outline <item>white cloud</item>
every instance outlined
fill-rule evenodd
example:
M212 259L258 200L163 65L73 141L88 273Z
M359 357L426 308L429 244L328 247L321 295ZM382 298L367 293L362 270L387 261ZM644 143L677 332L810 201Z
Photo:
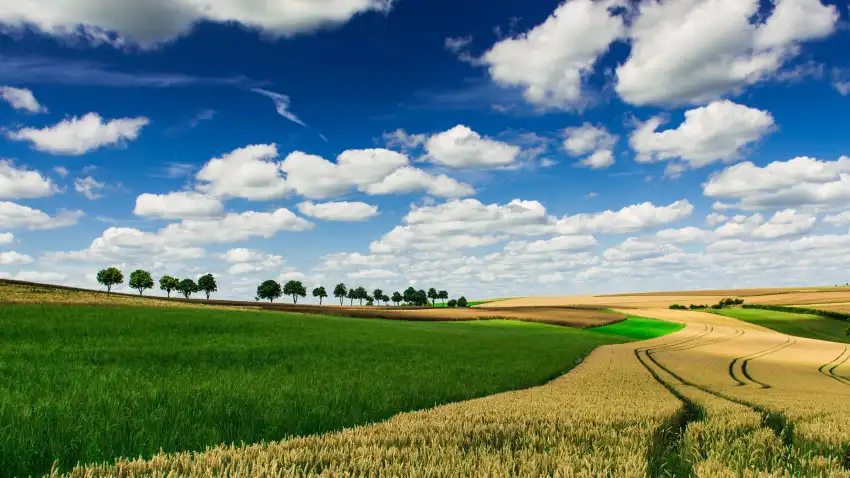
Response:
M71 226L75 225L80 217L83 215L82 211L60 211L57 215L52 217L42 211L25 206L10 202L0 201L0 228L5 230L23 228L34 230L52 229Z
M46 113L47 109L37 101L31 90L23 88L17 88L9 86L0 86L0 99L5 101L16 110L24 110L33 113Z
M839 18L837 7L823 5L817 0L777 0L771 16L760 22L751 21L759 12L761 2L757 0L679 0L660 2L643 2L630 30L632 49L629 59L617 69L617 92L625 101L637 105L679 103L700 103L710 101L776 74L782 66L798 54L800 42L822 38L832 33ZM588 28L596 28L596 22L588 24Z
M0 245L9 245L13 243L15 239L14 235L11 233L0 233Z
M561 234L581 234L586 233L619 234L632 233L660 226L678 221L691 215L695 207L686 200L680 200L666 206L656 206L649 202L628 206L616 212L609 210L600 213L586 214L580 214L573 216L566 216L555 223L555 230Z
M392 132L387 132L383 133L382 138L388 147L393 148L399 148L403 151L407 151L424 146L428 138L426 134L409 134L403 129L400 128Z
M603 256L607 261L614 262L626 262L663 256L669 254L681 252L681 249L675 246L654 241L647 241L636 238L629 238L619 245L604 251Z
M29 271L21 271L16 274L8 277L14 280L29 282L53 284L65 281L67 277L65 274L53 272Z
M224 212L224 206L219 199L195 192L187 191L173 192L161 195L155 194L143 194L137 197L134 211L134 215L166 219L190 219L207 218L219 216Z
M816 216L799 212L793 209L787 209L775 213L770 219L765 219L760 213L749 216L739 215L729 218L723 216L722 222L718 217L715 224L724 223L713 230L706 230L695 227L687 227L679 229L668 229L660 231L656 234L656 238L665 242L683 244L705 243L733 238L773 240L791 236L798 236L812 231L816 223Z
M322 258L323 262L318 268L320 270L327 270L331 271L365 267L374 268L379 268L388 266L396 263L397 261L395 257L388 255L363 255L359 253L335 253L327 255Z
M703 186L703 191L706 196L715 198L734 199L738 201L735 205L716 205L719 207L755 210L779 207L844 207L850 199L850 158L843 157L836 161L823 161L807 157L799 157L786 161L777 161L760 168L751 162L745 162L728 167L712 176Z
M297 209L304 215L328 221L335 221L354 222L363 221L375 217L379 214L377 206L371 205L361 202L335 202L321 203L317 204L309 201L298 203Z
M841 227L850 225L850 211L846 211L844 212L832 215L828 215L823 218L823 222L832 225Z
M290 100L289 96L258 88L253 88L251 91L271 98L278 113L279 114L286 119L305 127L308 127L300 118L289 110L290 106Z
M635 130L630 137L630 145L638 154L635 161L642 163L648 163L676 159L686 161L691 167L699 168L717 161L730 161L739 159L746 147L758 141L774 129L774 119L768 112L743 106L727 100L714 102L704 107L689 110L685 112L685 121L675 129L656 131L665 122L659 117L654 117Z
M590 155L581 160L577 165L597 169L603 169L609 167L615 163L613 149L618 140L617 136L613 135L603 126L596 126L590 123L585 123L581 126L566 128L563 132L565 139L563 143L564 149L572 156Z
M106 43L118 46L135 43L144 48L151 48L190 33L196 24L202 21L225 23L236 23L274 37L287 36L313 31L321 27L344 23L355 15L371 11L388 13L394 3L390 0L326 0L321 2L303 1L288 1L249 3L239 0L171 0L139 2L135 0L80 0L72 2L57 0L45 0L38 2L4 2L0 7L0 22L15 28L31 25L45 33L61 37L82 37L95 44Z
M464 125L458 125L447 131L433 135L426 142L427 157L432 162L453 168L475 168L482 169L503 167L513 165L517 159L521 151L520 147L484 137Z
M543 108L568 109L582 106L584 101L583 88L583 78L591 72L598 58L608 50L610 44L626 33L622 18L611 14L610 8L621 3L616 1L571 0L563 3L541 24L524 34L497 42L480 60L488 65L491 78L501 86L522 87L526 101Z
M113 119L105 122L98 113L89 113L81 117L73 117L65 119L55 125L40 129L26 128L6 133L11 140L30 141L35 149L55 155L66 155L79 156L102 147L114 145L121 146L127 142L137 139L141 129L149 123L149 119L145 117Z
M175 241L169 241L160 235L131 228L109 227L98 238L94 239L88 248L83 250L51 253L47 255L48 259L79 261L84 262L113 263L130 262L135 263L142 258L154 258L159 261L178 261L199 259L205 257L206 250L196 247L190 247L185 244L192 242L190 238L182 243Z
M398 169L380 181L362 187L361 191L371 195L404 194L421 191L434 196L451 198L469 196L475 193L475 189L471 185L460 182L444 174L435 176L417 168L406 166Z
M710 213L705 220L705 224L710 227L712 227L727 221L729 218L724 215L716 213Z
M840 81L835 81L833 84L834 88L843 96L850 95L850 82Z
M283 256L268 254L262 251L240 248L237 248L229 250L219 257L231 265L227 272L232 275L243 275L256 273L274 269L280 267L284 261Z
M30 264L34 262L34 259L30 256L23 254L18 253L14 251L9 251L7 252L0 252L0 265L16 266Z
M37 171L28 169L24 166L19 168L15 166L14 162L10 160L0 159L0 199L29 199L49 196L59 192L58 187L49 179Z
M59 176L63 178L67 176L69 172L66 167L59 166L57 166L51 169Z
M200 182L195 187L200 191L209 195L224 198L242 198L255 201L262 201L282 198L287 192L286 182L282 175L283 169L283 163L275 161L278 156L277 146L273 144L257 144L237 149L207 162L196 175L196 179Z
M221 218L211 219L187 219L177 223L170 224L161 230L157 234L168 242L174 244L198 244L239 242L254 237L270 238L282 231L298 232L312 229L315 225L304 219L298 217L286 208L280 208L273 212L264 212L248 211L240 213L229 213Z
M505 246L505 251L520 254L531 254L555 252L577 251L586 250L599 244L594 237L590 235L583 235L581 236L557 236L550 239L533 241L534 242L518 241L512 241Z
M392 271L381 269L368 269L366 270L362 270L357 272L349 273L348 277L352 279L384 279L396 277L400 274Z
M81 178L77 178L74 183L75 190L91 200L93 200L104 197L96 192L106 187L105 183L95 180L92 176Z

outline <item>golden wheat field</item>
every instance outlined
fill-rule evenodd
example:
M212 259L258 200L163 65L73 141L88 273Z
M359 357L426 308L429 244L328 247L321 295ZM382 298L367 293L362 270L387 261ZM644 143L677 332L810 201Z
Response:
M149 460L122 460L110 465L82 465L62 476L77 477L114 476L230 476L234 477L333 476L498 477L519 476L591 477L612 476L782 477L789 476L850 477L850 350L843 344L789 336L720 315L660 308L673 302L710 303L714 295L677 293L540 299L517 299L498 303L498 307L573 305L614 307L625 313L687 324L676 334L648 341L600 347L571 372L543 386L398 415L385 422L326 434L271 443L216 447L205 451L158 455ZM793 304L804 295L810 304L848 291L797 290L791 291L725 291L716 297L741 296L775 299L781 296Z

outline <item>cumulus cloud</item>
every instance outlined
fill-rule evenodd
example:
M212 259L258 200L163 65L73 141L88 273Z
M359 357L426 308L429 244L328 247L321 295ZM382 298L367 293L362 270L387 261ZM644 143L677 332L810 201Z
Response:
M444 174L434 175L417 168L406 166L398 169L380 181L362 187L361 191L371 195L404 194L412 193L421 191L433 196L442 197L461 197L473 195L476 191L471 185L460 182Z
M394 131L383 133L382 138L383 140L389 148L398 148L405 152L424 146L428 138L426 134L411 134L400 128Z
M526 33L499 41L481 57L481 61L488 66L490 76L498 85L521 88L525 99L532 104L545 109L570 109L582 106L584 101L583 84L585 76L592 72L598 58L608 50L610 44L625 34L625 28L622 17L612 13L612 8L622 3L617 1L570 0L563 3L542 23Z
M77 178L74 183L75 190L83 195L90 200L94 200L103 197L102 194L98 194L97 191L104 189L106 187L105 183L97 181L93 177L89 176L87 177Z
M717 0L710 2L699 0L659 1L642 2L629 31L632 45L630 58L616 70L617 79L616 90L625 101L636 105L707 102L768 78L798 54L801 42L827 37L834 31L839 15L836 7L823 5L817 0L777 0L770 16L757 23L751 20L759 13L761 2L757 0ZM595 29L597 24L591 21L586 28Z
M348 277L352 279L382 279L393 278L399 275L399 274L393 271L381 269L368 269L350 273L349 272Z
M17 88L9 86L0 86L0 99L5 100L13 109L27 111L31 113L46 113L47 109L37 101L32 91L24 88Z
M81 117L73 117L65 119L55 125L39 129L33 128L25 128L7 133L8 138L12 140L31 142L34 149L56 155L64 155L79 156L106 146L123 146L128 141L136 140L141 129L149 123L148 118L144 117L114 119L106 121L97 113L89 113Z
M312 229L314 224L297 216L286 208L280 208L272 212L265 212L247 211L240 213L230 213L220 218L208 219L186 219L178 223L171 223L157 233L161 237L170 243L179 244L190 244L229 243L242 241L254 237L270 238L283 231L298 232Z
M262 201L282 198L287 192L286 181L283 176L283 163L274 160L278 157L277 145L273 144L256 144L237 149L207 162L195 177L198 182L195 188L208 195L223 198L242 198L255 201Z
M20 281L40 283L53 284L65 281L68 277L64 274L55 272L29 271L21 271L16 274L8 277L12 279Z
M71 226L75 225L79 218L83 216L83 211L61 211L55 216L50 216L42 211L25 206L10 202L0 201L0 229L6 230L11 229L20 229L39 230L52 229Z
M572 156L580 156L589 155L580 161L577 165L597 169L603 169L609 167L615 163L613 149L618 140L617 136L613 135L603 126L584 122L583 126L566 128L563 133L565 138L563 144L564 149Z
M30 256L23 254L18 253L14 251L8 251L6 252L0 252L0 265L15 266L30 264L34 262L34 259Z
M284 262L283 256L268 254L262 251L242 248L229 249L226 253L219 256L223 260L231 265L228 269L228 273L234 275L244 275L267 271L280 267Z
M703 186L703 192L707 197L737 200L735 204L717 206L754 210L782 207L843 207L850 199L850 158L842 157L836 161L824 161L808 157L799 157L786 161L777 161L760 168L751 162L744 162L729 167L711 176Z
M339 202L315 203L307 201L298 204L297 208L302 214L319 219L329 221L360 222L375 217L379 214L377 206L371 205L361 202Z
M117 46L136 44L143 48L151 48L190 33L196 24L202 21L225 23L237 23L248 28L260 30L266 35L278 37L313 31L321 27L344 23L357 14L369 12L387 12L392 8L393 0L329 0L318 2L288 1L249 3L239 0L168 0L139 2L135 0L79 0L72 2L57 0L45 0L34 4L30 2L5 2L0 8L0 22L8 28L20 28L26 25L34 27L47 34L63 37L83 38L95 44L105 43Z
M555 230L561 234L621 234L632 233L676 222L690 216L695 208L688 200L680 200L666 206L656 206L650 202L627 206L616 212L609 210L600 213L580 214L560 218L555 225Z
M464 125L458 125L447 131L433 135L426 141L427 158L434 163L453 168L472 168L483 169L509 166L515 163L521 151L520 147L484 137Z
M658 162L668 160L680 160L695 168L703 167L717 161L730 161L739 159L746 147L758 141L774 129L774 119L768 112L740 105L727 100L714 102L704 107L696 108L685 112L685 120L675 129L657 131L664 121L661 117L654 117L643 124L630 135L630 145L638 154L635 161L642 163Z
M0 233L0 245L9 245L13 243L15 239L14 235L11 233Z
M592 235L582 235L580 236L557 236L550 239L540 240L531 242L523 241L513 241L507 244L504 249L505 251L520 254L531 254L555 252L580 251L589 249L599 244Z
M195 192L187 191L173 192L165 194L143 194L137 197L134 211L134 215L164 219L190 219L207 218L219 216L224 212L224 207L220 199Z
M29 199L50 196L59 192L58 187L48 178L44 176L38 171L27 169L25 166L17 167L12 160L0 159L0 199Z

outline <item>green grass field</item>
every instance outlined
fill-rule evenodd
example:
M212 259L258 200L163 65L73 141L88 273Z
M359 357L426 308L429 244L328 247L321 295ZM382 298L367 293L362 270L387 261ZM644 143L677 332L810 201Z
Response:
M634 340L646 340L666 335L675 332L684 328L684 324L674 323L661 320L629 316L627 320L613 324L604 326L587 329L588 331L606 335L625 337Z
M503 321L451 323L402 322L231 310L8 305L0 307L0 476L23 476L48 472L56 459L63 470L75 463L109 460L117 456L149 456L160 450L197 450L224 442L277 440L295 434L311 434L385 419L396 413L541 384L567 371L595 346L626 341L624 337L554 326Z
M712 312L741 320L775 330L782 333L802 337L845 343L850 343L850 338L844 334L850 324L846 321L806 314L802 314L756 309L729 308L718 310L712 310Z

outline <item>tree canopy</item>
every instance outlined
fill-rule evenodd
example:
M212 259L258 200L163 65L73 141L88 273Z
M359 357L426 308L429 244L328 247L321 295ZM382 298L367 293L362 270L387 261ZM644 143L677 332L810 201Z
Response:
M107 291L111 292L112 286L117 285L123 283L124 279L123 273L115 267L109 267L109 268L100 270L97 274L97 281L101 284L107 287Z
M166 291L169 298L172 291L176 290L179 284L180 280L171 276L166 275L161 277L159 281L160 286L160 290Z
M460 307L467 307L468 305L467 299L465 297L461 296L457 301L457 306Z
M282 289L280 284L276 281L272 280L267 280L260 285L257 289L257 297L264 300L268 300L272 302L276 299L281 297L282 293Z
M301 281L293 280L289 280L285 285L283 289L283 294L287 295L292 297L294 304L297 304L298 297L306 297L307 293L306 287L302 283Z
M140 295L142 295L144 290L154 288L154 282L149 272L142 270L136 270L130 274L130 276L128 284L130 288L138 290Z
M319 287L314 288L312 292L312 296L315 298L319 298L320 304L321 305L324 298L328 297L326 290L323 286L319 286Z
M438 291L434 288L430 288L427 292L427 298L432 300L432 306L436 305L435 304L435 300L440 297Z
M211 293L217 291L217 286L215 278L212 274L207 274L201 277L200 277L197 284L200 291L204 291L208 300Z
M392 302L396 304L397 305L403 301L404 299L401 293L397 291L395 291L392 296L391 298Z
M340 283L335 286L333 293L334 293L334 297L339 298L340 302L340 305L343 305L343 302L346 297L348 292L347 288L344 283Z
M382 301L384 297L383 290L381 289L374 289L373 294L374 300L378 301L380 305L380 301Z
M192 293L199 291L197 284L191 279L184 279L180 281L176 290L182 294L183 294L186 299L190 297Z

